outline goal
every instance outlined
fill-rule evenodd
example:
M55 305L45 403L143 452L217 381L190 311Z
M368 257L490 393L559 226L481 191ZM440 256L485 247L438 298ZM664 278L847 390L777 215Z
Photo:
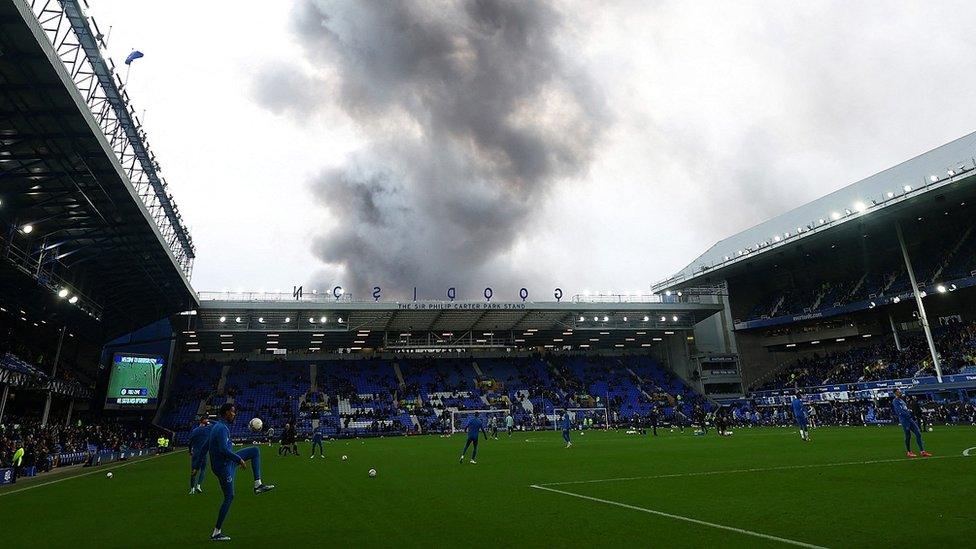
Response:
M568 411L573 429L581 430L588 428L592 428L609 429L610 424L608 411L606 407L595 407L591 408L554 408L552 417L554 430L561 430L561 422L563 411Z
M464 431L468 421L477 412L482 419L486 431L490 430L490 421L493 417L500 432L505 429L505 418L510 412L506 409L479 409L475 410L452 410L451 415L450 434Z

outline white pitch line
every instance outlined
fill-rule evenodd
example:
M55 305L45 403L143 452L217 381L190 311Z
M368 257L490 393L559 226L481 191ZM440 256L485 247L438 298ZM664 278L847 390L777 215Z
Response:
M106 464L95 470L80 474L68 476L54 480L38 484L34 484L15 490L0 492L0 497L5 496L65 481L103 472L109 469L118 469L132 464L145 462L168 455L182 454L182 450L165 454L157 454L148 458L131 461L117 465Z
M538 489L596 502L642 512L663 517L732 532L810 549L827 549L821 546L762 533L705 521L693 518L645 508L627 504L564 491L540 485L531 485L532 488Z
M975 450L976 450L976 447L971 447L973 448L969 448L963 451L962 455L968 457L970 456L972 451Z
M874 464L932 460L964 457L969 455L964 453L963 455L937 456L926 458L905 458L851 462L844 462L820 464L791 465L762 468L754 468L678 473L647 476L624 477L600 479L543 483L536 485L541 487L612 482L702 476L788 470L806 469Z

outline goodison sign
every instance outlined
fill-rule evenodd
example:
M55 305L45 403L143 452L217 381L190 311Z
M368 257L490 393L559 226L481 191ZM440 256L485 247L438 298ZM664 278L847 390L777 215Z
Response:
M337 285L330 290L332 295L337 301L346 293L342 287ZM456 287L449 287L446 291L446 298L453 303L457 297L457 291ZM485 287L482 293L485 301L490 302L494 296L494 290L490 287ZM380 301L382 294L382 289L378 286L373 286L371 295L374 301ZM296 300L300 300L303 295L303 286L293 286L293 296ZM518 297L524 302L528 299L529 295L528 289L523 287L518 292ZM558 303L564 295L562 289L557 287L553 290L553 295ZM413 289L413 301L418 301L418 290L416 286Z

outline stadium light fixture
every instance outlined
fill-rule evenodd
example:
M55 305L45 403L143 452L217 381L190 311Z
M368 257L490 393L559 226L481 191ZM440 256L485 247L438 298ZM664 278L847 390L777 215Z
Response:
M676 322L678 321L678 317L675 315L673 316L672 317L672 321Z
M867 208L867 206L863 201L859 201L854 203L854 211L860 213L864 212Z
M907 193L912 191L912 186L910 185L904 185L903 187L903 191Z
M644 322L648 322L649 321L649 317L648 316L644 316L643 319Z
M871 301L868 307L872 309L876 307L876 303L873 301Z
M599 318L595 316L594 318L593 316L593 321L595 322L599 321Z
M325 324L327 320L327 317L323 316L319 318L319 322Z
M226 317L222 316L219 318L219 322L224 323L226 321Z
M948 288L949 291L955 291L957 288L958 287L954 284L950 284Z
M669 290L668 289L665 293L666 296L671 296L672 294L673 293Z
M59 298L63 298L62 299L67 297L69 293L68 289L64 288L60 289L57 294Z
M665 316L661 316L660 319L661 322L666 322L666 318Z
M609 321L609 317L608 316L604 316L603 318L603 322L607 322Z
M773 237L773 238L775 242L779 242L781 241L781 237L777 235Z
M241 317L236 317L235 320L236 323L241 323L242 320Z
M310 317L308 320L309 323L314 323L314 318Z
M919 296L924 298L925 297L927 296L927 292L923 290L921 291L919 291Z
M284 320L284 323L290 323L290 317L286 317Z
M823 218L819 218L819 224L823 225L824 224L826 223L826 220Z
M264 323L265 321L264 322L264 317L259 317L258 320L259 323Z
M32 224L26 224L22 226L21 230L24 234L28 234L32 233L34 229Z
M343 324L344 322L344 321L340 316L337 321L339 324Z
M71 304L75 304L77 303L79 299L78 296L71 296L68 301Z
M586 319L582 316L579 317L579 322L584 322L585 320Z
M625 316L622 318L623 322L627 322L628 320L629 319Z
M895 296L892 300L892 302L896 304L899 303L900 303L901 300L899 296Z
M941 284L939 284L936 288L939 293L946 293L948 290L946 286Z
M890 199L894 197L894 193L890 191L886 193L886 197Z
M931 175L929 179L930 179L931 182L937 182L938 180L938 176L934 175Z

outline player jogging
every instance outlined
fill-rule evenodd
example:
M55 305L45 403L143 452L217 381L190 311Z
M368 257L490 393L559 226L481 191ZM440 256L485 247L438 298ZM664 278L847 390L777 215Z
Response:
M191 459L190 495L202 493L202 483L205 477L207 461L207 455L209 447L209 439L212 426L206 417L201 417L199 423L190 433L188 441L188 446Z
M914 433L921 457L929 457L933 454L925 451L921 433L917 423L907 405L900 389L896 389L894 398L892 404L894 412L904 431L907 457L914 458L918 456L911 449L911 435Z
M314 459L315 455L315 450L318 446L320 457L324 459L323 440L323 436L321 430L321 425L313 430L312 439L311 454L310 459Z
M233 423L237 413L233 403L224 403L220 408L220 421L214 424L211 430L209 442L209 454L212 470L217 477L224 495L223 501L219 510L215 527L211 537L212 541L230 541L230 537L222 533L222 526L235 496L234 482L237 467L247 468L247 462L251 460L254 482L254 494L260 494L273 490L276 486L262 483L260 451L257 447L251 447L245 448L235 453L229 435L229 425Z
M571 422L568 410L564 410L562 418L562 434L563 438L566 443L566 448L570 448L572 445L570 434L571 428Z
M491 432L491 436L496 440L498 439L498 431L497 418L493 416L489 420L489 424Z
M795 422L799 428L801 440L809 442L810 440L808 430L808 421L806 411L803 402L800 397L801 393L797 391L791 403Z
M506 428L508 433L509 438L511 437L514 429L514 419L510 412L508 413L505 419Z
M474 415L468 422L466 426L467 438L464 448L460 456L459 463L463 463L467 451L469 446L473 445L473 450L470 462L472 464L477 464L476 459L478 447L478 437L479 433L484 434L485 440L488 440L488 435L477 411Z

